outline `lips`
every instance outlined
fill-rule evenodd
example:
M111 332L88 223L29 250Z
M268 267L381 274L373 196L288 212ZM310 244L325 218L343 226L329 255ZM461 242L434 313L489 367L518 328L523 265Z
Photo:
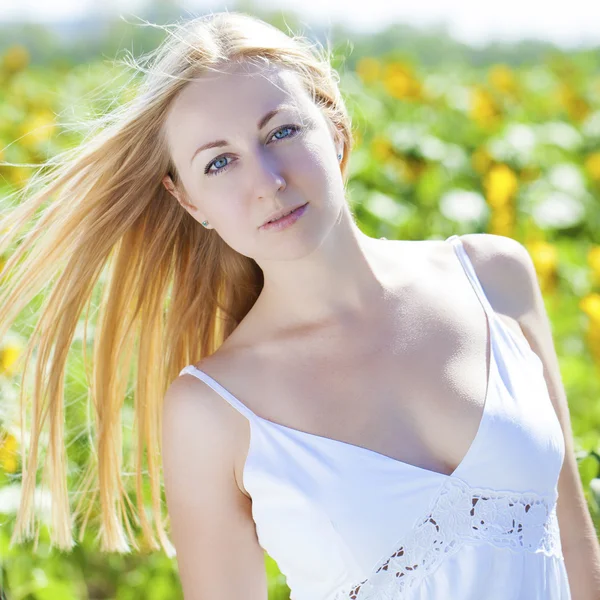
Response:
M263 223L263 226L270 222L277 220L296 210L308 203L304 203L296 206L292 208L284 209L278 212L271 216L268 220Z
M296 209L291 209L291 210L277 217L273 218L266 222L268 222L269 223L284 217L286 216L295 210Z

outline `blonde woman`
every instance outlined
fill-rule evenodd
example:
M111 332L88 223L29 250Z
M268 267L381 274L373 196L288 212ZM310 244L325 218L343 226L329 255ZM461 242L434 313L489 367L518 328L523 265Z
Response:
M33 341L39 343L32 400L31 443L14 541L31 533L38 438L45 419L50 422L49 460L53 498L53 541L64 549L73 546L63 435L63 375L71 337L101 275L104 286L90 363L90 389L96 422L95 453L79 491L88 504L75 507L85 529L97 481L102 549L124 551L137 546L125 509L134 509L124 488L120 415L131 365L135 362L137 522L146 542L174 549L186 600L267 600L264 550L276 560L296 600L442 600L597 600L598 545L577 470L568 410L549 325L531 259L521 244L503 236L472 234L428 241L372 239L359 230L345 195L352 138L351 123L327 56L300 36L291 37L253 17L238 13L219 13L187 22L159 48L136 98L107 117L95 135L66 157L42 188L3 221L9 243L46 199L54 198L5 267L11 275L3 296L2 334L12 317L41 286L52 282ZM173 548L162 523L159 466L162 461ZM152 493L152 513L146 512L141 491L146 470Z

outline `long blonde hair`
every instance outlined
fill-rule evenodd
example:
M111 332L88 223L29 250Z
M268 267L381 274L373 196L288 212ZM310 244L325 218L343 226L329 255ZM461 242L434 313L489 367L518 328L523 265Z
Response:
M215 351L237 326L255 302L263 286L262 272L255 261L233 250L213 231L202 228L172 197L161 182L167 172L178 177L167 150L163 122L170 103L189 81L238 59L280 66L295 71L343 146L342 174L345 185L347 162L353 143L351 123L338 87L339 77L330 62L330 51L300 35L290 36L271 25L241 12L219 12L164 28L168 35L165 41L142 61L133 63L144 75L134 98L96 119L89 119L89 133L79 145L42 164L15 204L0 220L0 254L17 242L0 275L4 288L0 296L0 340L5 336L17 316L37 293L44 292L41 312L24 354L20 394L21 440L25 440L26 388L25 371L36 346L28 456L22 443L22 492L11 545L33 536L36 519L34 501L40 439L45 422L49 420L48 450L44 465L52 500L50 544L66 550L74 546L72 526L82 514L81 540L98 494L100 501L99 532L102 550L124 552L139 548L126 511L130 509L147 548L159 549L154 533L153 521L160 544L170 557L175 553L163 523L160 474L161 406L166 389L183 367ZM77 491L79 503L71 515L64 430L64 380L68 353L84 309L83 356L97 433ZM137 360L133 394L137 513L123 484L121 412L128 389L133 358ZM88 313L97 291L100 297L90 369L85 356ZM147 515L142 490L146 472L151 489L151 512ZM144 471L144 449L148 468Z

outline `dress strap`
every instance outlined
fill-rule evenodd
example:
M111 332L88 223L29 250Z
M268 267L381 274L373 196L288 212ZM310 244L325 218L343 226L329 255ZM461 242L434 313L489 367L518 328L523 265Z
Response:
M218 382L206 373L193 365L188 365L182 369L179 375L186 374L190 374L203 381L228 402L232 406L250 420L252 420L257 417L253 412Z
M488 299L477 275L470 259L459 236L455 234L445 240L451 242L468 278L486 312L491 317L493 317L495 312L491 304Z

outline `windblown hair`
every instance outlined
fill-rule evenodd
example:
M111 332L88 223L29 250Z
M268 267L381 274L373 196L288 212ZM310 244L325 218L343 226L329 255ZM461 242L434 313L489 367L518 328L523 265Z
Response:
M231 249L214 230L205 229L186 212L161 183L167 172L179 183L167 146L163 121L170 105L187 83L234 61L253 61L294 71L317 106L322 110L337 142L343 142L342 178L346 184L346 167L353 141L351 122L338 88L339 77L323 47L297 35L291 37L270 24L246 14L228 11L201 16L163 29L169 34L160 46L132 65L144 74L134 96L106 114L87 120L89 131L80 144L44 162L0 221L0 254L15 246L0 275L3 280L0 298L0 340L5 336L19 314L36 295L43 292L40 314L24 353L20 388L21 441L28 440L29 455L21 443L22 491L11 545L39 534L39 518L33 502L42 439L49 440L43 467L51 498L50 545L69 550L74 546L73 525L80 518L82 540L91 513L98 518L101 550L123 552L140 549L126 509L142 532L145 548L160 549L154 533L169 556L175 554L163 521L160 470L161 412L165 391L184 366L214 352L245 317L263 288L262 272L255 261ZM69 492L64 422L64 383L68 354L84 312L82 355L93 409L87 425L91 434L90 455L76 490ZM130 391L133 399L136 506L130 500L123 475L122 410ZM99 298L90 369L86 360L87 324L92 301ZM25 374L33 353L35 359L31 402L27 401ZM151 511L144 504L144 475L151 491ZM31 411L29 434L25 436L26 409ZM73 515L70 504L73 494L80 499ZM47 420L49 435L42 435ZM130 387L132 366L135 380Z

